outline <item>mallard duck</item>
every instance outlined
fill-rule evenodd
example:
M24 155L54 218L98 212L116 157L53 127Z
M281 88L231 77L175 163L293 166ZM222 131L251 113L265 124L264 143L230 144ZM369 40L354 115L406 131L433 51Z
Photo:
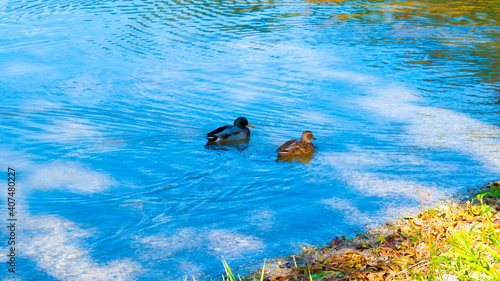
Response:
M215 141L219 142L224 141L232 141L241 140L250 137L250 130L245 126L254 127L253 125L249 124L247 119L243 117L238 117L234 122L233 126L228 125L218 128L207 134L206 138L210 141Z
M314 146L311 140L317 140L313 135L311 131L304 131L301 137L300 141L295 139L287 141L283 145L279 147L277 151L280 156L293 156L311 154L314 150Z

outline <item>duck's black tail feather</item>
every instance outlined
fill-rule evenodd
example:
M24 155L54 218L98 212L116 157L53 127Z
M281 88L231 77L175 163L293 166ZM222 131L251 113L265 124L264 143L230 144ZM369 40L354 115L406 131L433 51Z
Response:
M215 135L212 135L208 134L206 138L210 141L215 141L219 138Z
M226 126L220 127L216 129L211 132L208 133L206 138L210 141L216 141L219 137L215 134L218 134L223 131L230 127L232 127L228 125Z

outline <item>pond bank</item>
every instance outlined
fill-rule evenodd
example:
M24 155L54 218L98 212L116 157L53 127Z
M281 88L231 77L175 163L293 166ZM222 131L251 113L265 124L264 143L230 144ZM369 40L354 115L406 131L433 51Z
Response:
M303 246L301 253L282 258L277 258L266 264L263 276L261 270L242 278L241 280L267 280L271 281L300 280L441 280L449 281L477 279L488 280L500 280L500 198L500 181L475 189L470 189L467 193L432 208L423 202L421 211L418 215L404 217L358 234L353 238L337 237L325 245L319 246ZM232 274L227 272L223 279L231 280Z

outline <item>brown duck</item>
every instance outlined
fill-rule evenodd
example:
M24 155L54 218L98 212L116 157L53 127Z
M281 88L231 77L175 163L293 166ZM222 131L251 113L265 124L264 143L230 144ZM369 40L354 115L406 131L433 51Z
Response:
M277 151L279 156L291 156L306 155L312 153L314 150L314 146L311 140L318 140L314 138L312 132L308 131L304 131L301 137L300 141L295 139L287 141L283 145L279 147Z

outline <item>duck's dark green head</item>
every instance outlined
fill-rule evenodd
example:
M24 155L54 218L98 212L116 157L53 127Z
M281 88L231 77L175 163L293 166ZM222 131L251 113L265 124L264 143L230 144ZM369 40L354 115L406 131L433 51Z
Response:
M249 124L247 119L243 117L241 117L237 118L234 122L234 126L241 128L245 128L246 126L250 127L254 127L253 125Z

